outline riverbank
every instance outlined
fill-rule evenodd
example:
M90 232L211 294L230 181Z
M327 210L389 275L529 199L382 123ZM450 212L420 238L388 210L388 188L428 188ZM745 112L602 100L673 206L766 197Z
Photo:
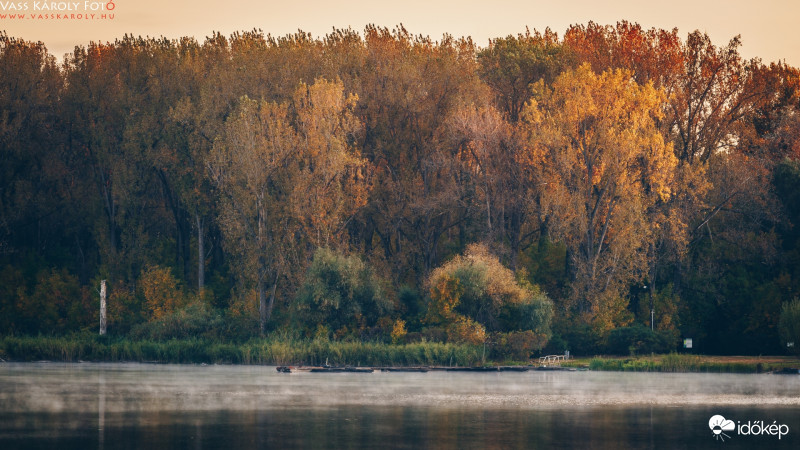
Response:
M800 358L788 356L713 356L671 353L664 355L655 355L632 357L616 357L610 356L586 358L577 358L561 364L565 367L582 368L598 371L668 372L701 372L724 373L754 373L781 372L800 368Z
M190 339L161 341L137 340L91 336L61 337L22 337L8 336L0 338L0 359L8 361L61 361L187 363L265 365L318 365L327 364L341 366L417 366L426 365L475 366L484 365L483 350L481 346L428 342L392 345L376 342L339 341L279 338L256 339L243 343L222 343L199 339Z
M472 367L510 365L528 365L531 361L494 361L486 358L482 346L429 342L401 344L389 344L377 342L340 341L278 337L256 339L242 343L222 343L199 339L188 339L161 341L139 340L83 335L68 337L26 337L12 336L0 337L0 360L25 362L36 361L147 362L158 363L272 365L280 366L301 365L312 366L319 365L363 367L412 367L427 366ZM631 357L597 356L590 358L576 358L562 363L561 367L599 371L674 372L752 373L776 372L800 368L800 358L785 356L710 356L670 353L672 354Z

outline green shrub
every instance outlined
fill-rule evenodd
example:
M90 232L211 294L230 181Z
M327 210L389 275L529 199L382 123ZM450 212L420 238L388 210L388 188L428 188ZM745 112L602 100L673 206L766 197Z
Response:
M505 333L497 333L492 336L491 353L492 358L501 360L508 359L519 361L528 361L533 353L541 350L543 346L547 341L547 336L542 334L537 334L530 330Z
M671 334L656 332L640 324L633 325L635 326L618 328L611 331L607 339L607 351L612 354L623 355L628 354L633 355L637 354L662 353L669 351L674 347L674 343L670 339Z
M31 292L21 286L15 291L16 298L10 298L17 312L8 309L5 313L17 316L11 325L11 329L15 329L26 333L55 333L60 334L70 331L82 329L96 323L97 311L89 290L81 287L77 279L65 270L56 270L41 270L36 277L36 283Z
M559 324L559 330L560 334L567 345L567 350L576 355L581 354L585 355L601 353L600 337L593 328L589 324L581 323L568 324L563 321Z
M398 301L402 314L411 330L409 331L419 331L418 327L424 317L425 307L424 301L418 290L404 284L399 288L398 295Z
M394 311L394 305L388 298L377 275L356 256L346 256L328 249L320 248L316 252L302 284L299 289L292 307L292 312L296 323L313 331L319 325L323 325L332 332L340 335L353 334L357 331L378 326L378 320ZM391 326L386 332L391 332Z
M598 358L592 358L589 363L590 370L617 371L623 371L623 361L621 360Z
M546 345L542 350L542 354L562 354L566 351L572 351L567 341L562 338L560 334L555 334L548 340Z
M224 322L221 315L205 303L195 302L179 310L165 314L159 318L134 326L130 333L130 337L139 340L154 340L161 341L173 339L205 338L210 339L218 338L224 327Z

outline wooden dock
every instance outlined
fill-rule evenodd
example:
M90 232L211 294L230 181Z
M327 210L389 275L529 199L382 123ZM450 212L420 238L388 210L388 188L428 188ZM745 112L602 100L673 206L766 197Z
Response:
M574 371L574 368L563 368L559 366L544 366L486 366L464 367L429 366L409 367L363 367L341 366L279 366L275 369L281 373L359 373L390 372L425 373L431 371L462 372L525 372L533 370L538 371Z

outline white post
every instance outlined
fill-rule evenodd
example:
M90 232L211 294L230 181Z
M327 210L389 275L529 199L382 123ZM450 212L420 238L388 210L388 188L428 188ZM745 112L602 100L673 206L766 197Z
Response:
M654 329L654 309L655 308L651 309L651 331L655 330Z
M106 334L106 280L101 280L100 299L100 332L99 332L101 336Z

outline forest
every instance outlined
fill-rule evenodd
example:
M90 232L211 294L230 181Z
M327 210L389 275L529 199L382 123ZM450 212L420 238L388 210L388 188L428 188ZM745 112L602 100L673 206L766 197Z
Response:
M739 37L717 44L702 32L650 29L626 21L608 25L574 25L560 35L548 29L493 39L486 46L445 34L438 41L397 28L336 29L320 39L303 32L277 38L258 30L196 40L125 36L112 43L89 43L58 60L44 46L0 33L0 336L63 336L98 333L100 280L108 282L108 334L128 339L166 340L199 337L215 342L241 343L272 336L395 344L435 342L489 346L502 354L671 352L691 337L695 351L716 354L782 354L800 331L800 71L784 63L742 58Z

